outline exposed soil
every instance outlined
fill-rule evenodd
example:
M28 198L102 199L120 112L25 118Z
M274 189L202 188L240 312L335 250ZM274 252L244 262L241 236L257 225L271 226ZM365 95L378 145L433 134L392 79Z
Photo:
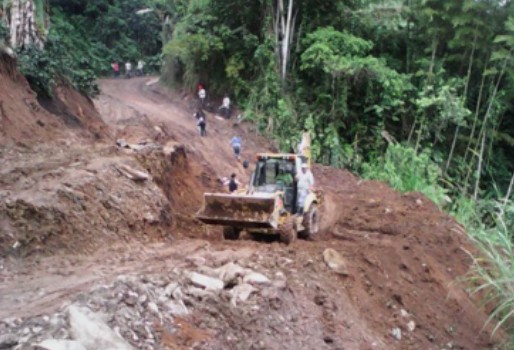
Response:
M4 146L16 144L19 146L29 146L36 142L44 142L65 136L68 133L63 129L63 125L59 118L48 113L37 102L36 95L30 88L27 82L24 78L16 69L15 61L9 56L0 53L0 145Z
M398 194L383 183L362 180L347 171L315 165L314 172L318 188L323 192L322 231L314 241L299 240L288 246L275 241L261 242L245 237L239 241L222 241L220 230L202 225L194 218L205 191L224 191L219 179L235 171L243 183L251 174L233 156L229 141L236 132L243 136L243 159L253 160L255 152L274 149L272 145L255 133L251 124L217 119L212 115L207 116L207 138L199 137L188 99L165 90L149 77L101 81L102 94L93 102L103 121L93 114L87 100L80 101L68 92L61 92L60 107L51 113L41 108L23 80L5 64L0 73L0 123L2 127L0 191L0 322L15 318L20 329L31 320L59 311L63 304L83 299L91 288L112 283L121 275L136 276L151 275L178 281L186 287L181 272L215 268L232 261L278 280L284 277L287 285L274 289L260 289L246 304L232 305L223 292L215 297L195 298L188 307L192 313L155 326L156 349L494 349L502 343L501 332L491 338L491 329L483 326L488 316L467 293L464 278L472 261L466 252L474 250L461 227L420 193ZM347 273L339 274L327 266L322 256L328 247L338 252L346 262ZM70 128L63 120L62 113L72 115L79 121ZM392 336L400 330L401 338Z

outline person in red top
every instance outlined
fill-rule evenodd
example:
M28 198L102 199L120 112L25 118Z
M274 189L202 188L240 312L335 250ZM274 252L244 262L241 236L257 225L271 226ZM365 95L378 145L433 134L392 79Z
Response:
M118 77L119 75L119 63L117 61L113 61L111 65L112 69L113 69L114 77Z

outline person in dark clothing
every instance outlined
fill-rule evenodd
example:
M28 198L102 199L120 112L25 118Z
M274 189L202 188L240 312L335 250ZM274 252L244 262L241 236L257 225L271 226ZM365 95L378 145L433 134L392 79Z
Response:
M200 118L198 120L197 125L199 129L200 132L200 136L206 136L206 122L204 116L200 116Z
M233 149L235 155L238 160L240 159L240 154L242 146L242 142L241 137L237 136L234 136L231 140L231 142L230 143Z
M205 119L205 114L201 108L200 107L197 111L197 112L194 113L194 117L198 120L203 117L204 121Z
M228 188L230 193L233 193L237 191L238 187L238 182L236 179L236 174L234 173L232 173L231 178L228 184Z

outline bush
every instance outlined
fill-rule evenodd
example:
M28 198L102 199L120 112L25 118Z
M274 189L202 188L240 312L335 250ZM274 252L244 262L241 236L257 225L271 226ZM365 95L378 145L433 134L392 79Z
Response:
M0 22L0 44L5 41L5 39L9 37L9 32L7 28L5 27L4 23Z
M493 310L488 319L488 323L495 319L499 320L494 329L494 333L501 327L507 330L512 330L514 327L513 321L514 317L514 250L513 237L511 231L504 221L500 219L500 221L495 227L487 229L482 227L469 231L476 244L480 249L480 256L477 257L473 256L473 267L469 278L473 286L472 293L479 293L484 304L488 309Z
M32 88L38 95L47 97L51 96L51 92L57 67L55 61L53 61L45 51L40 50L34 46L30 46L25 48L24 48L17 51L18 61L19 68L26 78Z
M25 76L31 87L39 96L52 97L52 90L57 76L66 76L74 86L80 91L90 96L94 96L99 93L99 89L96 83L96 76L92 70L86 67L80 67L80 62L75 62L72 58L67 55L62 56L51 50L41 50L33 46L31 46L18 50L18 63L21 71Z
M362 164L362 174L364 178L379 180L387 182L395 189L403 192L416 191L423 193L435 203L441 207L446 198L446 190L438 184L441 174L441 169L430 159L430 150L425 150L418 154L413 148L397 144L389 145L384 158Z

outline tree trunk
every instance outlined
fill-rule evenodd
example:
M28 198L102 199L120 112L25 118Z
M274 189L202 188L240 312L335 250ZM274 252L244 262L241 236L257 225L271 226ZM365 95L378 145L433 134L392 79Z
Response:
M485 139L486 137L485 132L482 137L481 148L480 153L478 159L477 175L475 183L474 195L473 197L476 203L478 197L478 193L482 168L483 157L483 152L485 145Z
M449 155L444 169L443 176L443 177L446 176L448 170L450 166L453 155L455 148L456 144L460 129L460 125L457 125L453 139Z
M410 143L415 129L415 127L417 123L417 115L416 115L412 125L410 129L409 135L408 136L407 143L411 144Z
M287 75L292 40L293 40L295 25L296 13L293 17L294 0L288 0L287 7L287 14L284 10L284 0L277 0L277 3L274 21L274 27L277 46L276 48L279 62L281 81L285 82Z
M428 76L427 81L429 84L432 80L433 76L433 71L435 64L435 60L438 43L438 41L437 39L433 39L432 44L432 51L430 64L428 72Z
M287 71L287 66L289 59L290 44L293 33L292 34L292 29L293 25L292 20L293 0L289 0L288 5L288 9L284 37L282 41L282 62L281 77L284 82L286 77Z
M4 2L4 11L9 31L9 43L14 48L25 47L30 45L34 45L41 49L43 48L46 35L45 23L40 23L40 28L38 28L36 21L36 8L34 0L13 0L9 3ZM40 9L40 11L44 11L44 9Z
M479 158L479 164L477 170L477 178L475 184L474 198L476 201L479 187L480 179L481 175L483 158L485 146L485 140L487 123L491 112L492 107L496 97L499 87L501 81L505 72L507 64L511 54L513 53L511 49L509 53L505 58L492 95L487 109L485 114L483 123L481 131L482 137L482 141L480 149Z
M503 220L503 218L506 206L507 206L512 190L514 183L514 171L510 181L506 196L505 197L501 208L500 209L499 217L502 222Z
M468 65L467 74L464 91L462 98L462 105L465 106L467 98L467 93L469 85L474 59L474 55L476 47L477 36L477 32L475 27L475 31L473 44ZM444 169L443 176L445 176L451 164L451 162L457 141L460 129L460 123L456 128L449 155Z
M407 74L410 73L410 67L411 45L410 47L411 39L411 33L410 28L411 22L411 18L410 14L409 14L406 21L406 42L405 40L406 48L406 61L405 66L406 64L405 70ZM411 0L407 0L407 7L410 12L411 6Z
M472 128L470 134L464 157L464 162L466 162L468 153L471 151L471 144L473 140L474 134L476 129L476 125L478 120L478 116L481 106L481 102L484 88L485 84L485 75L483 72L479 90L479 94L477 100ZM487 71L487 64L484 69L484 73L486 69Z
M415 154L417 154L420 146L421 138L425 124L425 120L424 116L421 120L419 130L417 131L417 135L415 147Z
M491 135L489 139L488 145L486 146L487 152L486 150L487 156L485 157L486 161L485 166L487 166L490 162L492 158L493 151L493 147L496 139L497 139L498 131L503 121L504 114L502 114L498 120L495 120L493 126L492 125Z
M468 65L466 80L465 85L463 96L464 105L467 99L467 94L472 71L472 69L474 61L474 55L476 50L477 34L477 29L475 26L474 39Z

